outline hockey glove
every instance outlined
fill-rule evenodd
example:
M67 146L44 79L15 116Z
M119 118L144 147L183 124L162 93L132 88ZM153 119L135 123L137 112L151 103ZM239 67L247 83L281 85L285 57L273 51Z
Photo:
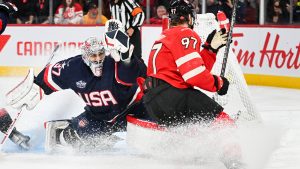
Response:
M121 61L130 62L130 58L131 58L134 46L129 43L129 39L128 35L123 32L119 30L113 30L115 31L106 32L104 36L105 36L104 46L107 48L112 58L117 62Z
M217 53L220 48L226 45L226 44L228 37L228 33L225 32L227 31L223 28L217 32L216 29L211 32L208 36L204 45L203 44L203 48L210 50L215 53Z
M220 95L226 95L228 90L229 84L229 80L228 82L227 78L220 76L213 75L215 82L214 84L217 90L217 93Z
M106 32L104 36L105 36L104 39L105 39L104 44L107 48L109 50L116 50L122 52L120 53L124 53L127 52L130 46L129 39L128 35L125 33L119 30L113 30L115 31Z
M32 68L31 68L28 73L24 80L10 91L6 94L6 100L7 104L14 108L19 109L21 109L25 105L27 110L32 110L39 102L42 98L44 93L42 89L36 84L34 82L34 73Z

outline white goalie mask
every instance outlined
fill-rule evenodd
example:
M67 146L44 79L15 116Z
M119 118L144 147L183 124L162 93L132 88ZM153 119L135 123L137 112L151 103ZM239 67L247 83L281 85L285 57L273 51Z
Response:
M88 65L95 76L99 77L102 75L103 65L105 57L105 49L103 45L100 40L99 40L95 37L90 37L85 41L81 47L82 57L83 61Z

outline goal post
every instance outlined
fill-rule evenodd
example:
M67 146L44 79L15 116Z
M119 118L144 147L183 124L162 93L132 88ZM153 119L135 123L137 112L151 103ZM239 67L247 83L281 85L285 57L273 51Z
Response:
M228 113L231 117L236 119L237 122L244 121L250 121L261 122L261 118L251 98L251 95L245 79L243 73L239 64L236 56L230 47L229 51L225 74L225 77L229 80L230 84L228 92L225 96L222 96L215 94L210 93L209 95L215 99L218 103L224 107L226 113ZM206 40L207 36L215 29L218 31L220 28L218 23L214 14L210 13L205 14L197 14L195 19L194 30L200 37L203 44ZM224 54L225 47L222 47L217 54L217 58L212 70L212 74L220 75L221 71Z

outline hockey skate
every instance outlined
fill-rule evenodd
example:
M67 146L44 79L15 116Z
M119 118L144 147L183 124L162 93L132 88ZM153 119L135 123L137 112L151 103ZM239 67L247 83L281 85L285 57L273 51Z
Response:
M30 147L29 143L30 137L23 134L14 128L13 129L10 134L8 138L14 143L18 145L21 149L26 150L28 150ZM8 133L7 133L13 122L10 116L6 110L7 109L2 108L1 110L0 108L0 131L5 134L8 135ZM1 144L3 144L3 141L4 143L6 139L6 135L3 139Z
M25 135L24 135L18 131L17 131L15 127L12 132L9 137L9 138L12 142L16 144L23 150L28 150L30 149L30 145L29 143L30 137Z

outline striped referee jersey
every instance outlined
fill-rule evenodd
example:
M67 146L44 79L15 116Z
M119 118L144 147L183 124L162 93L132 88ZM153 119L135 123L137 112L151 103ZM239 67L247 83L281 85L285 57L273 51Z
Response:
M116 0L111 0L110 7L112 19L115 19L120 20L125 27L125 30L129 29L130 27L134 28L135 27L140 27L143 23L145 19L145 15L140 5L133 0L117 0L119 1L115 3Z

